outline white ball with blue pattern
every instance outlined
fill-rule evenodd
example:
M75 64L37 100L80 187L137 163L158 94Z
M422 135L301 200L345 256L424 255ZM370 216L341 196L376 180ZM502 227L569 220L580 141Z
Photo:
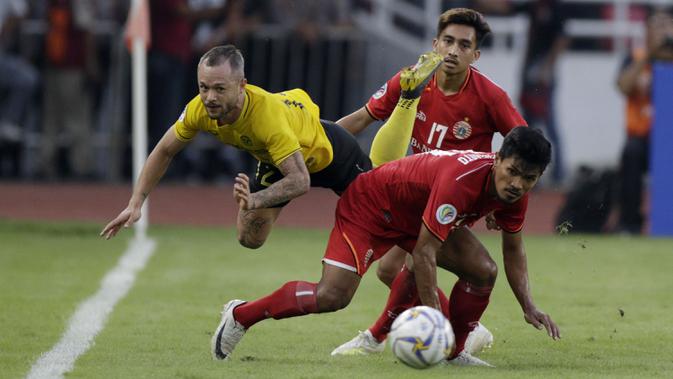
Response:
M430 367L447 358L452 352L455 347L455 336L450 323L439 310L426 306L416 306L405 311L396 318L392 325L388 338L389 343L394 354L401 362L413 368L422 369Z

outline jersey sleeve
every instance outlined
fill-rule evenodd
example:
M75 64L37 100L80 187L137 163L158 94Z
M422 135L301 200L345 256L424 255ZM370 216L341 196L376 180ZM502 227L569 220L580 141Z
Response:
M503 231L510 233L516 233L522 230L523 228L528 201L528 193L523 198L514 205L505 209L497 210L493 213L497 224Z
M445 179L435 180L423 214L423 222L430 232L443 242L446 239L455 226L455 222L459 214L464 211L466 200L466 195L459 186L449 186L445 184L454 180L445 177Z
M494 104L490 107L492 119L497 130L502 136L506 136L512 129L518 126L527 126L527 123L518 111L505 91L502 91L498 97L494 99Z
M366 106L366 108L372 117L378 120L384 120L390 116L396 105L399 99L401 91L400 82L400 72L399 72L390 79L375 93L371 96Z
M173 125L176 138L181 141L185 142L189 141L195 137L199 130L197 112L198 114L198 108L201 104L200 100L197 96L186 105L179 117Z
M266 148L274 166L278 167L285 159L301 148L298 138L292 130L286 117L283 109L273 109L276 107L286 106L281 103L272 103L265 100L261 105L262 109L257 109L255 114L256 118L253 122L256 131L257 137L265 143Z

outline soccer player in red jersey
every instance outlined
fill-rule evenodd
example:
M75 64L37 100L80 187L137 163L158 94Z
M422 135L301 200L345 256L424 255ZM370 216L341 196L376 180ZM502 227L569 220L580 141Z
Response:
M356 134L376 120L388 119L376 135L370 156L375 166L405 154L410 143L413 153L425 152L434 149L469 149L479 151L491 151L492 138L496 132L504 136L515 126L526 125L525 121L513 105L506 92L472 65L480 56L480 44L490 32L490 27L481 14L471 9L457 8L448 10L439 17L437 28L437 36L433 41L433 52L441 56L442 62L421 94L410 104L401 84L407 71L403 69L390 79L372 96L364 107L338 121L341 126ZM371 328L335 349L333 355L365 354L382 351L385 346L371 336ZM378 278L389 287L402 267L407 252L395 245L380 261L377 270ZM483 325L477 324L468 344L474 353L493 342L493 336ZM486 218L488 229L499 229L490 215Z
M389 133L391 141L382 142L383 147L403 143L405 153L410 139L402 136L406 133L411 136L410 145L414 153L424 152L434 149L448 150L452 149L484 151L491 151L492 138L496 132L504 136L513 128L527 123L516 109L505 91L471 65L480 58L480 45L491 29L481 14L471 9L455 8L444 12L438 19L437 36L433 41L433 51L442 56L443 61L420 96L420 100L410 107L402 107L400 77L404 69L391 78L372 96L364 107L336 122L355 135L375 121L388 119L382 128L395 128L395 133ZM377 276L389 287L404 262L405 251L397 247L378 264ZM375 166L380 162L394 160L392 156L376 157L385 154L391 155L390 151L375 151L373 147L370 155ZM385 137L382 129L375 138Z
M497 271L495 263L484 246L468 229L478 219L491 212L502 229L503 254L508 281L523 310L525 320L538 328L544 327L553 339L560 338L559 329L550 317L535 306L529 290L526 258L522 238L522 231L528 199L527 194L539 179L551 158L551 145L537 130L522 127L511 130L498 153L487 153L471 151L435 151L415 155L383 165L359 176L352 182L338 202L335 214L335 222L323 260L322 279L317 283L298 281L288 282L270 295L251 302L232 300L224 306L222 319L212 338L212 352L215 359L226 359L247 330L255 324L269 318L279 319L339 310L347 306L369 266L396 245L411 250L410 267L405 267L395 279L385 312L422 304L441 309L451 322L456 336L456 349L451 357L454 362L468 364L487 364L463 352L463 345L472 324L478 322L487 305ZM437 286L436 265L455 273L459 279L448 299ZM250 193L245 188L239 188L241 200Z

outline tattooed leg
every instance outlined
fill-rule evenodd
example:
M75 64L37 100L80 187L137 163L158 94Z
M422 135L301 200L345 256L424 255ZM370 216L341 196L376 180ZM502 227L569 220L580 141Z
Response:
M237 221L238 237L238 241L243 246L252 249L257 249L263 245L271 231L273 225L283 208L265 208L267 209L245 210L239 210Z

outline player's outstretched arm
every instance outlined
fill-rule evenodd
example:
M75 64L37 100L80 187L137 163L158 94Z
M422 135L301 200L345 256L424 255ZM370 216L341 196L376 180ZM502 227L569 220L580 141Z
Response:
M371 124L375 120L370 114L364 106L356 111L336 121L338 125L347 130L354 135L359 133Z
M242 204L241 201L243 199L242 192L237 196L235 191L234 195L242 210L248 210L268 208L275 205L298 197L308 192L310 185L310 177L302 153L298 150L282 161L278 167L284 177L263 190L250 194L248 189L247 201ZM239 182L238 177L235 181Z
M107 240L115 236L122 227L129 227L135 223L141 216L141 208L146 198L165 173L174 155L184 148L188 143L178 140L174 133L172 126L164 135L157 145L152 151L147 160L142 170L137 183L134 188L133 193L126 208L114 219L107 224L99 234Z
M502 231L502 242L503 256L506 275L511 288L514 294L521 306L524 313L524 319L529 323L538 329L545 328L549 336L555 340L560 338L560 332L558 327L550 316L535 307L530 291L527 268L527 260L523 245L522 236L521 232L513 233Z
M424 224L422 224L417 242L412 252L413 264L413 269L415 276L418 291L422 304L428 306L441 310L437 290L436 257L437 252L441 248L442 242L430 232Z

